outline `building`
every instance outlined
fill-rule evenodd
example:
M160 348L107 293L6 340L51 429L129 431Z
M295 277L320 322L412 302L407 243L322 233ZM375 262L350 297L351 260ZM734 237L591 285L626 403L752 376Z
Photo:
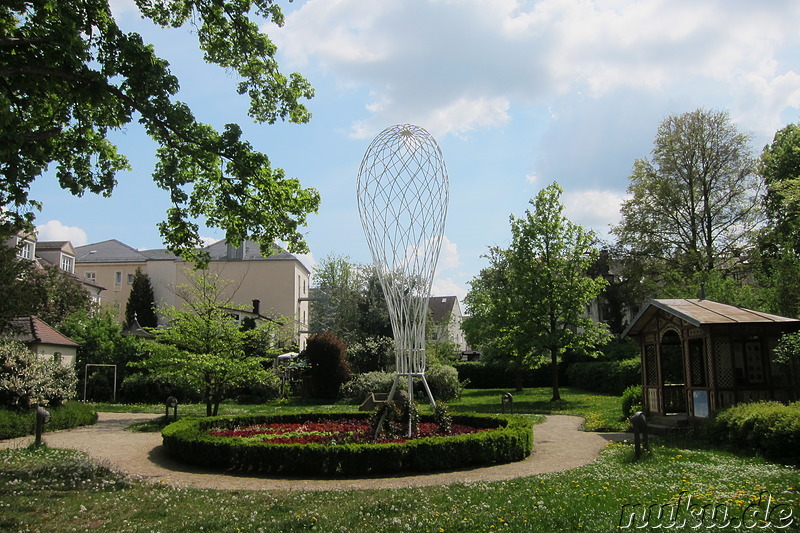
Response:
M77 353L78 343L61 334L36 316L26 316L13 319L11 339L21 341L40 357L44 359L52 358L64 366L74 366Z
M762 313L703 299L652 300L645 305L622 335L638 338L641 352L644 410L660 419L667 417L684 419L688 422L704 420L714 412L737 403L765 400L796 401L800 392L795 371L773 361L773 352L782 334L800 330L800 320Z
M436 326L433 332L429 332L429 337L438 342L452 342L455 346L455 352L462 353L468 351L468 347L461 326L463 319L461 308L457 296L435 296L429 298L429 309L432 323Z
M255 300L259 303L255 314L277 318L286 317L291 322L299 348L304 349L308 326L308 297L310 272L297 257L280 248L269 257L261 254L259 245L248 240L239 247L233 247L223 240L206 247L210 260L207 269L229 282L224 291L227 306L251 309ZM118 320L122 321L137 267L149 277L154 293L156 306L172 306L180 308L185 302L177 293L176 288L189 282L187 274L194 270L194 266L164 249L148 250L137 250L117 240L108 240L76 248L75 270L77 275L86 280L107 287L104 303L116 308Z
M105 290L103 286L96 284L93 280L85 279L75 275L76 252L72 245L69 241L38 241L35 234L25 234L21 233L7 240L5 245L18 248L17 256L21 259L32 261L37 267L42 268L49 266L54 266L76 277L82 284L94 303L101 303L101 292Z

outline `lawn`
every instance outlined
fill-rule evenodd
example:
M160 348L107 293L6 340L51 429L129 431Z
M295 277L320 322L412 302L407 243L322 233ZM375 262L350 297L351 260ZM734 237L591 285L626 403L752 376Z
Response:
M459 400L447 403L451 413L469 412L498 413L502 412L501 395L510 391L513 397L513 410L515 414L563 414L584 417L584 429L591 431L624 431L627 427L627 422L621 419L621 400L619 396L592 393L563 386L560 390L562 400L551 403L551 388L529 388L520 393L505 389L466 389ZM292 399L276 401L261 405L243 405L232 402L225 402L220 405L219 415L286 414L329 410L342 411L358 411L358 405L341 401L334 404L320 404L293 398ZM99 403L93 405L98 412L118 412L165 413L164 404L135 404L131 405ZM187 404L178 406L178 416L205 416L205 404ZM431 412L426 400L421 400L419 404L420 412L425 413Z
M0 531L118 531L133 532L216 531L293 532L307 531L344 532L454 532L493 531L526 532L582 531L601 532L618 530L619 524L629 527L683 525L687 531L696 527L724 532L755 528L760 531L796 530L800 501L798 470L720 451L705 450L689 441L654 440L653 455L634 463L630 445L611 444L596 462L576 470L494 483L459 484L443 487L390 490L322 492L260 492L183 489L131 480L95 465L77 452L62 450L0 450Z
M464 484L416 489L321 492L261 492L185 489L134 480L97 465L78 452L63 450L0 450L0 531L193 531L336 532L497 531L530 532L583 531L600 532L653 527L731 531L754 528L760 531L792 531L800 527L800 477L798 469L713 449L687 438L652 439L653 453L635 462L631 444L610 444L595 463L574 470L501 482ZM561 402L549 402L550 389L530 389L514 394L514 413L570 414L584 417L588 428L620 429L619 398L563 388ZM284 413L358 409L354 404L318 405L296 400L273 402L265 406L222 404L220 414ZM451 411L501 412L499 390L467 390L459 401L450 403ZM164 413L163 405L113 406L99 403L96 409ZM200 405L180 405L179 415L203 415L206 409Z

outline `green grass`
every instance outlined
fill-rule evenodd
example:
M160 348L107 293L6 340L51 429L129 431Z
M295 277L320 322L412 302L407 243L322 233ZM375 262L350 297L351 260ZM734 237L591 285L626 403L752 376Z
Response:
M459 400L447 403L451 413L471 412L490 413L500 413L502 409L500 398L503 393L511 392L513 396L513 409L515 414L562 414L584 417L584 429L588 431L625 431L628 423L621 418L621 398L617 396L588 392L567 387L561 387L561 401L551 402L551 388L529 388L520 393L503 389L466 389ZM257 405L242 405L232 402L225 402L220 405L219 415L287 414L332 411L358 411L358 406L342 401L331 404L320 404L310 401L293 398L288 400L280 400ZM98 403L93 405L98 412L166 413L164 406L159 404L135 404L131 405ZM178 405L178 416L205 416L205 404ZM431 411L426 401L420 401L420 412L427 413Z
M78 452L59 450L0 450L0 531L80 531L171 532L175 531L354 532L457 532L490 531L529 532L580 531L603 532L617 530L618 524L628 522L631 514L622 507L627 504L666 505L662 527L671 508L680 508L678 518L689 521L684 530L690 530L695 516L686 512L686 504L714 505L718 513L714 523L707 510L705 526L725 524L720 510L726 508L729 520L738 520L751 503L747 517L755 516L763 521L753 523L758 531L781 531L780 513L793 524L783 531L796 530L800 513L800 477L795 469L720 451L703 449L689 441L653 440L653 454L639 462L633 461L631 445L611 444L595 463L571 471L493 483L458 484L442 487L387 490L320 492L263 492L196 490L133 481L94 465ZM771 496L771 515L766 517L766 495ZM659 525L654 514L648 524ZM717 527L716 531L741 529Z

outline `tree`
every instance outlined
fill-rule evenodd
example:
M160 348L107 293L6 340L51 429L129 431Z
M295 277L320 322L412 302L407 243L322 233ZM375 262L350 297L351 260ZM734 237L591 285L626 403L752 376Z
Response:
M299 228L319 205L319 195L314 189L302 189L298 180L286 178L282 169L272 169L267 156L252 149L237 124L227 124L221 132L197 120L186 105L174 99L179 89L179 82L170 72L168 66L137 33L124 33L116 23L107 0L13 0L0 7L0 189L0 205L6 208L0 221L0 239L33 224L33 210L42 208L40 202L29 197L31 183L53 163L59 184L75 196L90 192L107 196L113 192L118 171L131 168L127 159L108 138L108 131L120 129L136 119L158 145L154 182L168 193L173 204L159 228L167 248L188 258L203 259L197 219L202 218L208 226L224 229L227 241L237 246L248 237L260 243L265 254L276 240L284 240L291 251L308 250ZM143 16L163 27L193 26L205 59L239 78L237 92L250 98L249 116L257 122L272 124L278 119L305 124L311 116L301 100L313 97L313 88L300 74L283 75L275 59L276 47L258 27L263 18L280 27L284 15L272 0L222 2L215 0L135 0Z
M763 220L759 199L763 191L762 181L757 174L755 161L751 154L748 135L739 133L726 112L700 110L667 117L660 125L654 144L651 160L637 160L634 164L628 189L630 197L621 206L622 221L611 230L627 253L627 278L649 282L649 291L671 273L679 278L716 269L729 270L736 266L754 231Z
M0 333L6 332L10 327L14 318L19 316L30 315L32 310L31 294L29 280L35 275L34 262L17 258L17 248L10 246L6 246L0 240Z
M791 124L775 133L773 142L764 148L761 157L760 171L767 185L767 191L764 204L768 223L761 229L758 240L759 249L758 260L763 282L766 286L770 310L785 316L800 316L800 290L796 281L800 273L800 126Z
M347 356L347 350L345 344L333 334L327 332L314 335L308 339L306 348L302 355L308 360L309 368L308 373L311 379L311 393L313 397L327 399L336 399L341 385L350 379L351 372Z
M361 298L362 290L362 276L359 266L350 262L347 256L330 255L320 260L314 271L314 276L318 298L311 301L311 330L317 332L330 332L342 339L352 340L358 337L358 319L359 313L358 304Z
M167 321L166 326L155 330L157 343L152 346L150 355L139 366L168 377L176 375L185 377L200 389L205 402L207 416L217 415L221 400L237 386L265 378L264 358L257 356L249 356L245 351L246 334L236 322L230 312L232 305L223 295L228 283L214 273L203 271L187 271L189 283L177 287L176 292L186 303L185 308L165 307L162 311Z
M21 343L14 341L0 340L0 406L25 410L37 405L46 405L57 406L74 397L77 381L74 369L60 364L52 358L44 359Z
M512 244L508 250L494 249L488 257L490 261L487 277L472 284L468 302L472 317L470 321L482 321L483 335L496 334L502 341L502 346L511 352L518 363L535 368L549 361L552 369L552 401L560 400L558 373L558 360L567 351L595 353L595 349L607 341L609 335L605 325L593 321L585 312L588 303L599 296L606 284L604 278L588 276L588 270L597 258L593 233L573 223L563 216L563 206L560 202L561 188L555 182L541 191L531 203L535 209L521 218L511 217ZM476 288L484 293L472 296ZM479 328L470 327L473 335Z
M137 266L134 276L130 293L125 312L125 318L128 325L132 324L135 318L141 327L148 327L155 328L158 324L156 312L154 292L148 275L143 273Z

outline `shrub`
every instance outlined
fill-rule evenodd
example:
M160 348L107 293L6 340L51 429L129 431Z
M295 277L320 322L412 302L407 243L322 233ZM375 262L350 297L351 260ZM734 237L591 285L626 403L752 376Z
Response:
M136 373L126 377L121 384L117 400L123 403L162 403L170 396L176 397L180 403L195 403L202 400L202 396L187 379L182 379L176 376L168 376L140 373Z
M776 402L758 402L739 404L717 412L707 423L706 430L711 439L734 447L748 449L771 459L779 459L800 462L800 401L787 405Z
M308 360L311 391L310 392L313 397L325 399L335 399L338 395L341 385L350 379L350 369L344 343L331 333L320 333L309 338L303 356Z
M641 383L641 363L639 358L619 361L573 363L567 370L567 375L571 386L589 391L614 394L622 394L627 387Z
M329 413L325 414L302 414L265 417L218 417L180 420L166 427L162 432L164 447L172 457L192 464L270 473L301 475L347 475L380 474L410 471L431 471L520 461L530 454L533 444L532 423L523 417L492 415L462 415L453 417L453 422L491 430L446 437L427 437L401 443L357 444L281 444L237 438L212 436L207 432L212 428L231 428L237 426L276 422L299 423L339 417L353 417L368 418L368 414ZM433 417L422 416L422 421L431 422Z
M97 421L97 413L92 406L78 402L69 402L60 406L48 408L52 418L45 426L45 431L52 431L93 424ZM4 409L0 408L0 439L6 439L20 437L33 434L35 430L35 409L29 409L24 411Z
M355 403L360 403L372 392L388 393L390 390L396 375L395 373L383 372L370 372L356 375L342 387L341 391L342 397L349 398ZM397 387L405 386L405 383L400 383Z
M384 372L394 365L394 341L391 337L375 336L351 343L347 346L347 356L353 370L360 373L373 372Z
M643 390L641 385L632 385L625 389L622 395L621 408L622 412L622 416L625 420L629 418L638 411L643 410Z
M23 343L12 341L2 341L0 345L0 406L26 410L35 404L57 406L76 395L77 378L72 367L65 367L52 359L44 359L30 350Z
M496 389L517 387L517 374L500 363L476 361L474 362L462 362L454 364L461 382L465 383L465 388L474 389ZM549 387L552 383L551 368L549 364L535 369L526 369L522 371L522 387ZM565 370L567 364L560 362L558 366L559 370L559 381L561 385L569 385Z
M273 371L268 371L257 380L237 390L236 401L241 404L260 404L280 397L281 389L281 380Z
M449 401L460 398L461 394L466 383L459 382L459 375L457 371L454 367L445 365L436 365L427 369L425 373L425 377L435 400ZM424 391L420 381L420 386L414 387L419 391Z

